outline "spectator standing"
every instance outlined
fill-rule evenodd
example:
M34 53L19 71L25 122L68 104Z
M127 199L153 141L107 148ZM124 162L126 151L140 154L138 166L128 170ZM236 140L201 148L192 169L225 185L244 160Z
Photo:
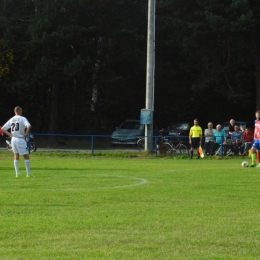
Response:
M206 129L205 129L204 133L205 137L205 141L204 145L205 153L206 155L210 155L211 153L212 148L214 144L214 137L213 135L215 130L213 128L213 123L209 122L208 124L208 128Z
M228 134L231 135L234 131L235 124L235 120L233 119L231 119L230 122Z
M226 136L227 136L226 132L222 129L220 124L219 123L216 127L216 129L213 134L214 138L214 144L212 148L211 155L214 155L215 151L221 146L222 146L222 151L224 154L225 156L226 152Z
M193 153L194 149L197 149L197 153L198 155L197 159L200 159L199 148L202 142L202 129L199 125L199 123L198 119L194 119L194 127L193 125L190 129L189 138L189 142L191 146L190 153L190 159L193 159Z
M247 156L246 155L248 154L248 150L252 147L253 141L253 132L249 129L251 128L246 128L243 134L244 140L244 148L243 155Z
M2 128L3 132L7 135L12 138L11 141L13 151L14 155L14 166L16 174L16 178L20 176L19 167L19 155L23 155L25 162L27 177L31 177L30 168L30 164L29 153L27 147L26 139L29 133L31 128L30 124L26 118L22 116L22 108L18 106L14 108L14 110L15 116L10 119L6 122ZM8 132L8 129L11 129L11 132Z
M235 124L234 131L231 136L231 141L232 149L234 153L235 156L239 155L239 151L241 153L243 152L241 151L243 147L243 134L240 130L239 132L239 127L240 126L236 125Z
M239 128L241 132L245 132L244 131L243 127L238 124L237 125L234 119L231 119L230 122L228 134L230 135L236 130L234 129L236 124Z

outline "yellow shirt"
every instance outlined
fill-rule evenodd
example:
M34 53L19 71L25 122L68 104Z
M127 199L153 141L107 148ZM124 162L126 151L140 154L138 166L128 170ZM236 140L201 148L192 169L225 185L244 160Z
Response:
M193 137L194 138L198 137L197 138L201 136L202 134L202 130L200 126L194 126L190 128L190 131L189 135Z

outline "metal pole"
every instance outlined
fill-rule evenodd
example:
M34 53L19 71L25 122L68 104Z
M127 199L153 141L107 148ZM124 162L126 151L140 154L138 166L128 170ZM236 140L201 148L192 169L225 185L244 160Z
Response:
M148 20L147 41L147 61L146 82L146 109L150 109L154 110L154 82L155 60L155 10L156 0L149 0L148 5ZM153 136L153 124L148 124L150 125L145 125L145 150L152 150L153 148L153 142L151 137Z

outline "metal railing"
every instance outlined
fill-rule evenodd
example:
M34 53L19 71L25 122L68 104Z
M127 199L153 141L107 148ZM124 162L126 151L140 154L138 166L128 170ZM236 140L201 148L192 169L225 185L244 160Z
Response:
M122 136L122 141L116 144L112 140L111 135L83 135L61 134L49 134L31 133L34 137L35 143L37 147L37 151L83 151L90 152L93 156L96 151L116 151L120 150L127 151L134 151L138 152L137 141L141 138L145 137L135 137L135 141L131 140L126 140ZM153 152L157 155L158 151L158 144L161 136L152 136L154 144ZM171 136L166 136L162 138L166 138L172 141L172 143L177 143L180 138L186 139L188 143L188 136L183 137L179 136L175 137ZM28 141L28 147L30 147L30 141ZM120 137L117 139L120 140Z
M135 141L131 140L128 142L124 137L120 143L115 144L112 140L111 135L84 135L62 134L51 134L31 133L34 137L36 146L38 151L79 151L90 152L93 156L96 151L120 151L118 150L127 151L138 152L139 150L137 144L138 139L143 137L135 137ZM187 136L152 136L153 142L153 150L154 154L158 155L160 141L162 138L166 140L172 144L176 146L181 140L188 149L190 149L190 145ZM228 148L231 148L227 145L227 149L225 150L222 139L222 144L215 150L213 155L218 155L222 157L226 154L226 155L230 155L232 151ZM7 149L6 142L5 138L0 138L0 147L2 150ZM28 141L28 147L30 147L30 141Z

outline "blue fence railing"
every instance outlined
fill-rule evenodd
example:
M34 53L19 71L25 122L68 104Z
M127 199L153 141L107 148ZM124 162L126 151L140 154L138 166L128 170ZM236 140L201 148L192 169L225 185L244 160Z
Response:
M116 139L111 137L111 135L84 135L62 134L49 134L31 133L28 140L29 148L31 152L35 149L39 151L86 151L94 155L95 151L116 151L120 150L131 151L144 151L144 137L135 137L135 136L127 138L118 136ZM190 146L189 141L187 136L154 136L152 137L147 137L151 144L152 149L155 154L166 153L180 153L189 154ZM223 137L219 145L212 144L210 152L210 155L218 155L222 157L226 155L233 155L236 147L232 146L229 138L225 144ZM6 148L6 142L4 141L0 143L0 148ZM204 152L206 146L204 136L203 139L203 144ZM143 148L140 144L140 140L143 140ZM243 149L243 146L239 147L241 154ZM165 148L165 152L160 148ZM214 152L212 149L214 145Z
M144 140L145 137L131 137L127 138L118 136L116 138L111 138L111 135L83 135L61 134L49 134L31 133L28 143L30 148L33 141L38 150L45 151L59 150L60 151L89 151L92 155L96 151L103 150L101 151L118 150L139 151L138 140ZM174 146L177 141L181 139L188 145L188 136L179 136L177 137L171 136L167 137L163 137L170 143ZM153 151L157 154L161 137L159 136L146 137L152 143Z

